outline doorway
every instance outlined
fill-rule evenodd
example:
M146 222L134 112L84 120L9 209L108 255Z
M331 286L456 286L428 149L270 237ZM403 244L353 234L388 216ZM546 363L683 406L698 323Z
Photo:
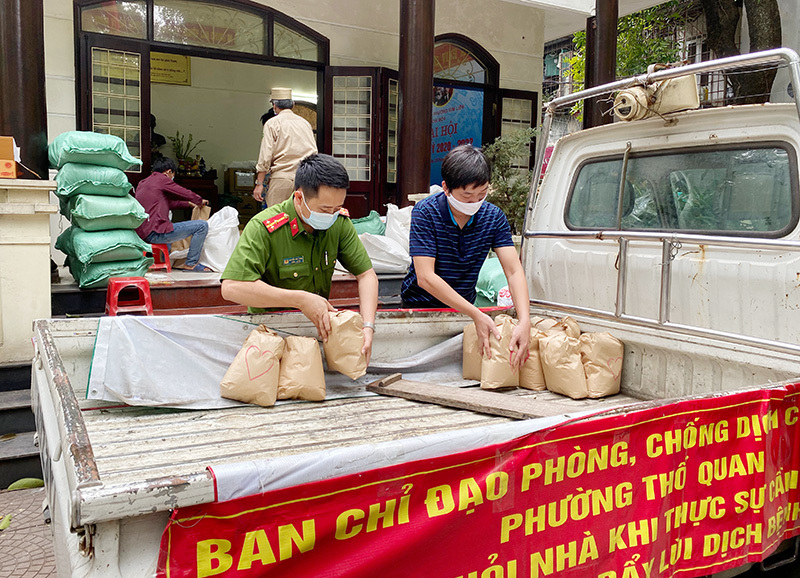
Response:
M134 184L149 173L153 151L151 144L151 114L156 116L155 134L174 136L177 131L203 141L197 150L204 160L217 164L218 177L225 163L235 160L250 160L257 157L260 134L259 117L267 110L269 89L280 81L305 98L295 99L313 107L323 90L324 71L329 59L329 40L301 23L273 9L242 0L229 0L224 3L194 0L74 0L76 50L78 129L117 135L124 139L131 153L143 160L141 172L128 174ZM316 113L318 147L324 134L323 110ZM224 192L221 177L217 189ZM152 63L163 68L154 72Z
M176 181L210 200L213 209L226 205L236 207L244 221L262 209L251 196L255 175L252 171L257 159L262 135L261 116L269 110L268 93L262 86L292 86L296 112L316 124L316 73L312 71L241 62L233 62L209 58L169 54L151 51L150 110L157 124L151 132L151 158L161 155L177 158L172 144L180 137L195 148L187 154L195 164L189 174ZM247 187L237 186L245 180L244 171L253 173ZM178 74L156 74L158 67ZM232 172L238 172L239 183L232 182Z

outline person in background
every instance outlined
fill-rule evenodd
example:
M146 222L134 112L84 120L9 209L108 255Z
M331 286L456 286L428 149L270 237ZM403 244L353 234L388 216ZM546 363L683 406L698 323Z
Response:
M266 123L270 119L275 117L276 115L275 111L273 107L261 116L262 131L263 131L263 127Z
M179 208L190 208L209 204L205 198L173 182L177 168L175 161L168 157L162 157L154 160L152 164L152 174L141 181L136 188L135 197L148 215L147 220L135 230L146 243L168 244L191 236L191 241L185 265L175 269L199 272L212 272L210 268L199 263L200 254L208 231L208 222L203 220L194 220L175 223L170 222L169 210Z
M255 180L259 181L262 187L262 200L260 201L262 210L268 207L267 206L266 195L263 195L263 187L268 187L268 182L269 174L267 173L259 177ZM260 119L262 127L262 134L263 132L263 128L267 121L275 117L276 115L274 108L270 108L265 114L261 115ZM258 200L255 194L252 196Z
M410 230L410 251L412 262L401 288L402 307L407 308L432 308L451 307L470 317L474 321L483 354L490 355L489 335L501 338L493 319L474 306L478 276L490 249L495 251L506 277L518 318L518 324L514 330L511 343L511 365L516 369L527 359L531 328L529 298L527 282L513 242L507 218L497 206L485 201L488 193L491 165L481 149L468 145L461 145L449 152L442 163L443 191L429 196L415 205L412 211Z
M150 113L150 132L151 154L151 161L164 156L160 151L160 147L166 144L166 138L155 130L157 123L156 116Z
M296 189L290 198L257 214L247 224L221 278L223 299L248 306L249 313L263 313L269 309L298 308L315 326L321 339L327 340L331 328L329 313L336 310L328 300L335 264L337 259L357 280L364 339L363 352L370 358L378 296L378 280L369 257L343 207L349 182L347 171L335 158L324 154L313 154L300 162L295 179Z
M276 116L263 124L263 135L256 170L257 174L253 196L259 202L266 200L267 206L272 206L289 198L295 189L294 178L300 161L309 155L317 152L316 141L310 123L292 111L295 103L292 99L292 92L290 88L272 88L270 98ZM264 178L270 173L269 187L265 197Z

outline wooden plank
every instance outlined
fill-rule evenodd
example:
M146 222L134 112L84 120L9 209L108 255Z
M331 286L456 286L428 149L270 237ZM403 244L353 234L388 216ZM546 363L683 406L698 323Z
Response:
M383 395L405 398L409 400L428 403L513 419L526 419L559 415L590 410L603 411L639 403L643 400L622 394L596 399L587 398L576 400L547 391L534 391L520 388L508 390L502 393L472 388L446 386L406 380L398 372L366 385L366 390Z
M481 413L506 417L514 419L528 419L547 415L542 410L541 403L537 403L535 399L522 396L511 396L495 392L477 389L446 386L406 380L399 374L393 374L387 377L366 385L367 390L379 394L405 398L410 400L436 404Z

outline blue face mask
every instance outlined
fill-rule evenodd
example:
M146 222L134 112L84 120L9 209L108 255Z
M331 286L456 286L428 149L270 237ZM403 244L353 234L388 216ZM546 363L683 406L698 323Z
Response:
M338 211L332 214L312 211L305 201L305 197L303 193L303 202L306 208L309 212L310 216L306 218L301 216L305 222L315 230L327 230L333 225L339 215Z

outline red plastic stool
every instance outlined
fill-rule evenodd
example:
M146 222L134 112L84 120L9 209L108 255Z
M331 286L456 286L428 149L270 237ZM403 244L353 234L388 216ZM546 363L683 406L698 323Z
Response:
M105 310L105 314L111 316L127 313L143 313L147 315L153 315L153 309L149 283L144 277L113 277L109 279L107 291L107 298ZM120 293L124 290L131 287L135 288L138 294L138 298L131 300L119 300Z
M154 260L154 264L150 266L149 270L166 270L166 272L171 272L171 267L168 244L151 244L152 248L152 253Z

